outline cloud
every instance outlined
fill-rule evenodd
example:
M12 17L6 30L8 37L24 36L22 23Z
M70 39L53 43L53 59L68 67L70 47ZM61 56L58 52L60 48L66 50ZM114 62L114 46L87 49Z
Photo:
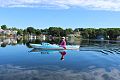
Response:
M56 8L69 9L74 7L78 7L79 9L79 7L91 9L96 10L103 10L116 11L120 11L120 0L10 0L4 1L6 0L0 0L0 7L35 7L50 8Z

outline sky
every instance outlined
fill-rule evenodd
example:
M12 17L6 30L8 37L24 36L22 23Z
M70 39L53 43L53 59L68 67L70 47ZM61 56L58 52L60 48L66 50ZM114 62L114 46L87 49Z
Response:
M111 28L115 27L116 28L120 28L120 0L6 0L0 0L0 25L4 25L4 24L10 27L25 28L30 27L39 28L46 29L44 28L54 27L71 28L75 29L76 28Z

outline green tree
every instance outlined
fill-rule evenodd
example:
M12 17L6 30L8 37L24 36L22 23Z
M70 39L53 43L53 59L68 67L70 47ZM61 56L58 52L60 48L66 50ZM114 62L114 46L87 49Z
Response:
M17 35L23 35L23 30L22 29L18 29L17 31Z
M69 34L72 34L73 32L74 31L70 28L66 29L65 30L65 36Z
M120 28L108 28L107 33L107 34L109 37L109 39L114 40L116 40L117 36L120 36Z
M12 26L11 30L19 30L17 28L13 27Z
M84 29L82 28L77 28L73 31L77 32L80 31L84 31Z
M41 34L41 30L37 29L36 31L35 29L35 33L36 35L40 35Z
M6 30L7 28L7 26L6 25L3 25L2 24L1 29Z
M28 27L27 30L28 33L30 34L35 33L35 29L32 27Z
M64 36L64 30L62 28L58 27L50 27L48 30L48 34L56 37Z
M27 35L28 33L26 29L23 30L23 35Z

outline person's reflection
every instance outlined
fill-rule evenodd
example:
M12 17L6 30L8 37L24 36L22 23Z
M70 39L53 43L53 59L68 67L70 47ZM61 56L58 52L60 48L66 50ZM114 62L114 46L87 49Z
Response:
M30 51L28 52L39 52L40 50L36 48L34 48Z
M64 60L64 55L65 57L66 53L67 52L63 51L59 53L61 54L61 60Z

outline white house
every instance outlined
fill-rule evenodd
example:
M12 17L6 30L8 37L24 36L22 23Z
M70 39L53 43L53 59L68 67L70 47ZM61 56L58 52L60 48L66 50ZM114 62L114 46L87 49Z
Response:
M120 40L120 36L119 37L118 35L117 40Z
M4 30L4 32L3 33L7 35L10 35L11 33L11 31L9 30Z
M0 28L0 34L2 34L4 30Z
M17 36L17 31L7 30L0 29L0 34L8 35Z

